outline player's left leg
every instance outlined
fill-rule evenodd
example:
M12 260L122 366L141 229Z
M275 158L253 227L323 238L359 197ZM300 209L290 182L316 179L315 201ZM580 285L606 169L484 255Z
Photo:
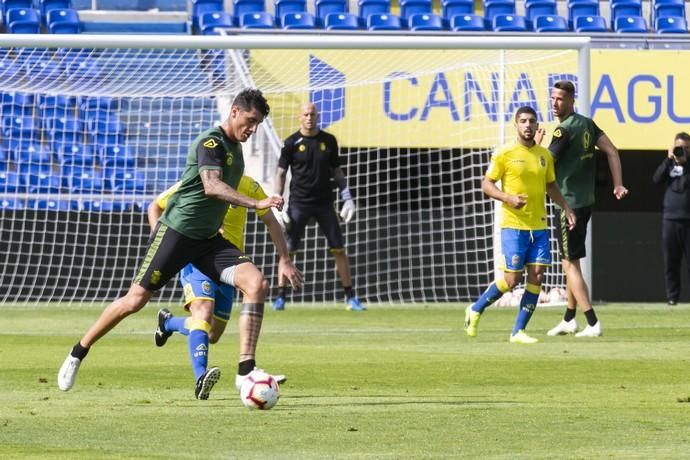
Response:
M211 330L214 302L210 300L196 300L189 305L191 316L187 322L189 331L188 340L188 345L189 355L196 382L195 393L196 399L207 400L213 387L220 377L220 370L216 367L208 368L209 342L209 333Z

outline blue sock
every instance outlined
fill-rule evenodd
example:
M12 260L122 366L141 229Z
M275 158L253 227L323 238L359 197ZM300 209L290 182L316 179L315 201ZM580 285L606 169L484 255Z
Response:
M519 331L525 329L537 305L539 294L525 290L521 300L519 309L514 328L512 333L513 335Z
M191 363L195 377L195 381L206 372L208 363L208 330L210 330L210 326L207 322L195 320L191 326L188 338L188 345Z
M483 293L472 306L472 310L481 313L489 306L501 298L504 292L507 292L507 288L505 291L501 291L498 285L498 282L494 282Z
M187 317L173 317L166 320L164 325L166 332L177 332L186 336L188 336L190 332L185 323L186 323Z

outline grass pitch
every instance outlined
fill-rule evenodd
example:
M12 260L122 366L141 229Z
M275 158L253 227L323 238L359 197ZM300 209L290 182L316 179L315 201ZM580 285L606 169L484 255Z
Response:
M464 305L372 306L367 313L347 313L341 305L289 306L285 312L267 310L257 363L270 372L288 374L280 402L273 410L263 412L244 409L234 388L237 354L236 313L220 343L211 348L210 364L221 366L223 376L207 402L194 400L194 383L183 336L172 337L164 348L156 348L151 341L158 307L154 304L126 320L91 349L72 391L63 394L56 387L56 372L70 348L96 318L102 307L0 306L0 458L71 459L326 459L330 458L385 459L473 458L490 459L562 459L581 458L668 459L690 458L690 307L658 305L609 305L597 307L605 335L599 338L546 337L545 333L563 315L560 308L537 309L528 331L543 341L533 346L507 343L516 309L490 308L482 318L477 339L468 339L462 330Z

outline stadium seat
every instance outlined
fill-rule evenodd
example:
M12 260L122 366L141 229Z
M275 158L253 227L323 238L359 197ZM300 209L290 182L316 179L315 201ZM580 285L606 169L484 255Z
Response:
M403 23L407 24L410 17L414 14L422 13L431 14L432 12L432 0L399 0L400 10L400 17Z
M53 9L48 12L46 21L49 33L56 34L76 34L81 32L81 24L77 11L72 9Z
M205 13L211 12L215 12L224 11L224 0L192 0L191 22L192 30L197 32L199 29L199 20L201 15Z
M654 0L653 4L654 18L657 19L663 17L667 17L669 16L686 18L684 0Z
M618 0L611 3L611 25L613 26L618 18L622 17L635 16L642 16L642 8L640 0Z
M63 186L66 186L72 193L99 193L103 191L104 187L104 181L103 176L96 168L66 166L62 168Z
M79 106L80 100L77 96L59 95L38 95L38 103L39 115L43 116L43 113L49 110L60 110L66 115L68 114L75 115L75 109Z
M87 58L82 60L74 60L67 66L66 75L67 80L74 82L77 81L81 82L86 81L98 81L101 74L101 69L94 59Z
M529 0L525 2L525 16L529 23L533 24L535 19L539 16L546 15L557 15L557 5L556 0Z
M248 29L271 29L275 27L275 23L274 19L272 15L266 12L257 12L253 13L247 13L239 18L240 23L240 27Z
M12 171L2 170L0 173L0 193L12 193L23 192L25 188L25 184L20 174Z
M300 13L307 12L306 0L275 0L275 17L278 25L282 27L283 25L283 16L288 13Z
M521 16L509 14L498 14L493 17L492 28L495 32L522 32L527 31L527 24L525 18Z
M8 10L6 16L6 25L8 32L16 34L38 34L40 31L40 17L38 11L32 8L14 8Z
M16 92L14 93L4 93L2 96L2 115L5 116L9 115L18 116L33 116L34 104L35 99L33 94L27 93Z
M0 201L0 209L9 211L14 210L21 210L25 208L25 204L22 200L15 198L2 198Z
M367 24L367 20L370 14L390 14L390 0L358 0L359 16L363 24Z
M199 32L203 35L214 35L218 33L215 29L225 29L234 28L234 22L232 17L227 13L223 11L218 12L211 12L203 13L199 18Z
M579 16L600 16L599 0L570 0L568 3L568 16L569 26L572 28L576 18Z
M61 182L58 175L54 174L50 168L46 168L35 165L29 165L24 169L22 173L24 176L29 193L56 193L60 191L61 187Z
M247 13L262 12L266 11L265 0L233 0L233 14L235 18L239 21L240 17Z
M444 20L450 23L451 18L457 15L474 14L474 0L442 0L441 4L442 8L442 16Z
M7 12L11 9L28 9L33 8L33 0L2 0L2 18L6 20Z
M93 150L92 146L79 143L72 144L66 143L61 143L54 146L55 152L57 156L57 160L60 165L87 166L92 166L96 164L98 159Z
M533 30L536 32L568 32L568 27L567 20L561 16L555 15L541 15L536 17L533 21Z
M312 29L316 28L316 20L314 16L310 13L306 12L291 12L283 15L282 22L282 29Z
M145 192L147 183L144 171L132 169L127 170L116 170L109 176L110 184L110 188L114 191L129 193L136 192Z
M442 18L436 14L430 13L416 13L408 16L408 29L414 31L440 31L444 30Z
M66 116L55 119L53 126L49 133L51 144L72 144L81 142L83 140L84 124L77 118L69 116Z
M496 15L516 15L514 0L485 0L483 4L484 11L485 25L487 29L491 29L493 26L493 20Z
M39 0L39 7L40 13L43 23L43 25L47 26L48 13L53 10L58 9L72 9L71 0Z
M646 22L644 18L640 16L623 16L617 18L614 24L614 31L620 33L644 33L648 32L648 28Z
M399 16L391 14L386 14L372 13L367 18L367 29L373 31L384 31L401 30L402 28L401 22Z
M13 157L15 162L19 164L50 165L52 160L52 152L48 149L38 142L29 142L24 144L20 144L20 147L10 153Z
M317 24L321 26L325 27L326 18L329 14L336 13L348 13L348 4L347 0L315 0L315 15L317 20Z
M2 120L3 135L10 138L27 140L36 138L36 124L35 119L31 116L4 116Z
M131 146L120 144L116 144L112 145L107 145L103 148L101 160L104 168L113 170L119 168L130 168L136 166L136 153Z
M129 211L133 207L133 203L127 201L115 200L83 200L81 203L81 210L93 212L124 212Z
M38 210L63 211L69 211L73 210L73 206L71 200L62 200L50 198L48 199L37 199L29 200L27 205L27 209Z
M575 18L574 26L574 30L579 33L589 33L608 32L608 27L606 19L604 17L596 15L580 15Z
M686 19L683 17L663 16L665 17L657 17L655 21L655 31L660 34L671 33L679 33L688 34L688 27Z
M36 60L26 60L24 67L24 73L27 75L31 75L32 82L37 84L40 82L51 83L62 78L64 68L58 63L51 59L46 57Z
M351 13L332 13L326 16L324 25L327 30L359 30L359 20L357 16Z

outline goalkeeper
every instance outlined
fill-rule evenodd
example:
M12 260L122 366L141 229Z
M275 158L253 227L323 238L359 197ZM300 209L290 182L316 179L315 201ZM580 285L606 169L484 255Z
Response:
M212 326L208 332L208 342L215 345L221 337L230 317L235 290L233 286L216 283L190 263L180 273L180 283L183 287L185 299L185 309L191 312L191 316L181 317L174 317L168 309L161 309L158 313L158 326L154 335L155 345L163 347L174 331L189 337L188 343L190 359L196 382L203 375L207 374L207 357L199 354L196 349L197 343L193 339L195 322L201 319ZM272 240L279 255L279 276L289 280L293 288L300 288L302 283L302 275L291 260L281 226L272 213L267 208L256 212L267 227ZM244 229L247 218L248 210L244 207L231 205L224 218L221 230L222 236L244 253ZM154 230L166 206L169 198L181 186L180 181L160 194L148 207L148 219L150 227ZM259 201L268 198L260 184L249 176L243 176L236 191ZM237 375L236 386L238 391L244 377ZM280 384L286 380L284 376L275 376ZM217 368L212 368L211 372L218 373Z
M305 228L312 218L317 222L328 241L330 251L334 256L337 269L344 290L348 311L362 311L366 310L353 291L349 262L344 246L344 238L334 208L332 193L332 180L334 180L340 192L340 197L344 202L340 215L346 224L354 217L355 206L343 172L340 166L339 150L336 138L318 127L318 110L312 102L301 105L299 115L300 129L286 139L279 159L274 191L278 196L283 196L288 168L292 174L288 209L283 210L281 216L286 229L290 251L295 252L299 249ZM280 277L278 282L280 293L273 303L274 310L284 310L288 288Z

